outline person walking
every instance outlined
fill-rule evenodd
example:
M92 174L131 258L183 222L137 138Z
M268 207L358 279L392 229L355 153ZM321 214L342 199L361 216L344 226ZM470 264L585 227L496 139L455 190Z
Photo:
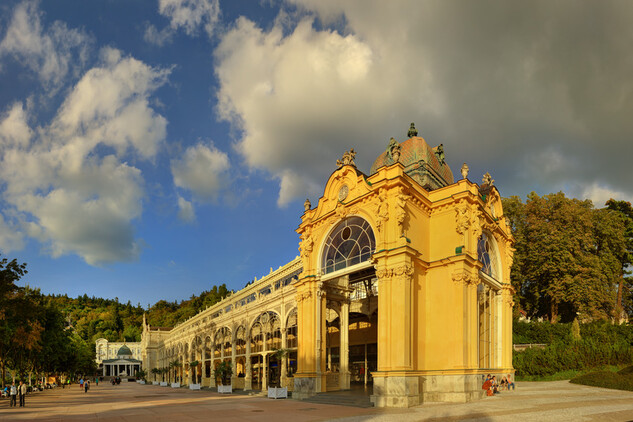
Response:
M98 386L99 380L99 377L96 377L95 380L95 386L99 387Z
M15 382L13 382L10 388L10 407L14 407L16 406L17 388L15 385Z
M80 389L83 389L84 383L84 381L82 377L79 382L80 386Z
M84 383L84 387L85 389L84 391L86 394L89 388L89 384L90 384L88 380L87 379Z
M20 408L25 406L25 399L27 392L27 388L26 384L22 381L20 381L20 384L18 390L20 404Z

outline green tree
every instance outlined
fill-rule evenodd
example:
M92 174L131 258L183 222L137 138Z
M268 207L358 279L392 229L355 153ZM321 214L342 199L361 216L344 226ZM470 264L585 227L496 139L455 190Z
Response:
M517 196L503 200L504 211L509 220L515 239L515 257L512 270L512 282L517 292L516 302L531 316L547 316L550 321L573 321L577 316L587 320L605 318L612 315L615 302L615 286L619 283L616 276L619 266L618 258L624 244L622 219L615 213L609 210L595 210L591 201L566 198L563 192L540 197L535 193L529 194L525 204Z
M633 263L633 207L630 202L609 199L605 204L608 209L619 213L623 219L625 240L626 244L624 250L620 252L617 258L621 266L618 283L618 289L614 317L620 319L623 307L623 293L626 287L629 287L627 294L629 301L631 296L630 281L626 279L626 275L631 273L627 270Z

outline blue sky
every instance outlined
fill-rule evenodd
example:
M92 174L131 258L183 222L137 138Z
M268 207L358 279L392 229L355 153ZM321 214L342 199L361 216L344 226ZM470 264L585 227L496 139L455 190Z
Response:
M629 52L633 41L633 4L622 2L413 2L299 0L271 1L158 0L154 1L64 0L56 1L4 1L0 11L0 254L28 263L29 273L23 281L48 293L88 294L148 305L160 299L182 300L222 282L236 290L297 256L297 228L306 196L315 204L341 153L355 147L358 167L366 172L392 136L402 142L411 121L431 146L443 143L447 161L457 178L462 162L470 165L470 179L477 182L489 170L504 196L563 191L570 196L591 199L599 206L610 197L632 201L630 162L633 152L633 58Z

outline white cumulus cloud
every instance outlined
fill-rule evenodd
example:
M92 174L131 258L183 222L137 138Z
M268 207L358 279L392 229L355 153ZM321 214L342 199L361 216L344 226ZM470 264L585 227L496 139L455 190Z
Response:
M178 205L179 211L178 215L181 220L189 223L195 221L195 211L192 202L188 201L182 197L178 197Z
M633 39L633 3L610 1L598 3L554 2L455 3L442 1L413 2L297 0L300 12L280 19L270 28L263 29L245 17L223 34L215 52L220 116L240 132L236 147L248 166L268 171L280 181L279 205L321 192L309 190L322 185L343 152L355 147L360 170L368 171L374 158L385 149L391 136L402 142L412 120L431 147L443 143L448 163L456 167L467 161L475 180L489 170L505 194L526 194L538 186L547 193L574 182L603 186L631 196L633 190L626 177L633 151L633 78L633 57L628 52ZM547 158L548 150L557 155Z
M48 28L43 28L40 19L40 12L36 1L26 1L17 5L5 35L0 44L0 57L10 55L37 74L42 84L54 92L64 81L67 76L77 75L87 59L91 39L83 32L76 29L69 29L64 23L57 21Z
M170 71L151 67L131 57L124 57L117 49L105 48L101 51L101 63L87 71L70 91L49 124L35 128L28 127L28 114L20 103L14 104L4 113L0 126L0 179L4 187L4 226L20 226L27 235L41 241L46 251L54 257L74 253L92 265L136 259L141 249L141 241L135 238L133 221L141 216L144 194L144 181L139 169L127 163L126 159L131 156L151 161L165 140L167 120L149 106L149 98L155 90L166 82Z
M176 30L182 28L186 34L192 36L197 34L201 27L205 30L208 35L212 36L218 23L220 14L219 0L159 0L159 13L170 19L170 27Z
M227 154L217 149L210 143L198 143L198 144L187 148L181 158L172 160L171 164L171 168L175 185L180 188L191 191L198 199L205 201L216 199L221 189L225 187L228 182L227 175L230 165Z

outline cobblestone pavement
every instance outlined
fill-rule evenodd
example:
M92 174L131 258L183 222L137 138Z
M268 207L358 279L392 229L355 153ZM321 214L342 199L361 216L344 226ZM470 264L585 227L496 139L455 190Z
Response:
M308 403L292 400L272 400L260 397L237 395L220 395L206 391L195 391L129 383L118 386L102 385L92 388L87 394L80 390L78 385L64 389L59 388L27 395L26 408L9 408L8 398L0 400L0 421L71 421L75 420L90 421L200 421L204 420L223 421L319 421L323 420L364 421L395 421L399 422L425 420L520 421L633 421L633 392L629 392L574 385L564 381L519 383L516 392L507 392L475 402L462 404L428 404L408 409L368 409Z

